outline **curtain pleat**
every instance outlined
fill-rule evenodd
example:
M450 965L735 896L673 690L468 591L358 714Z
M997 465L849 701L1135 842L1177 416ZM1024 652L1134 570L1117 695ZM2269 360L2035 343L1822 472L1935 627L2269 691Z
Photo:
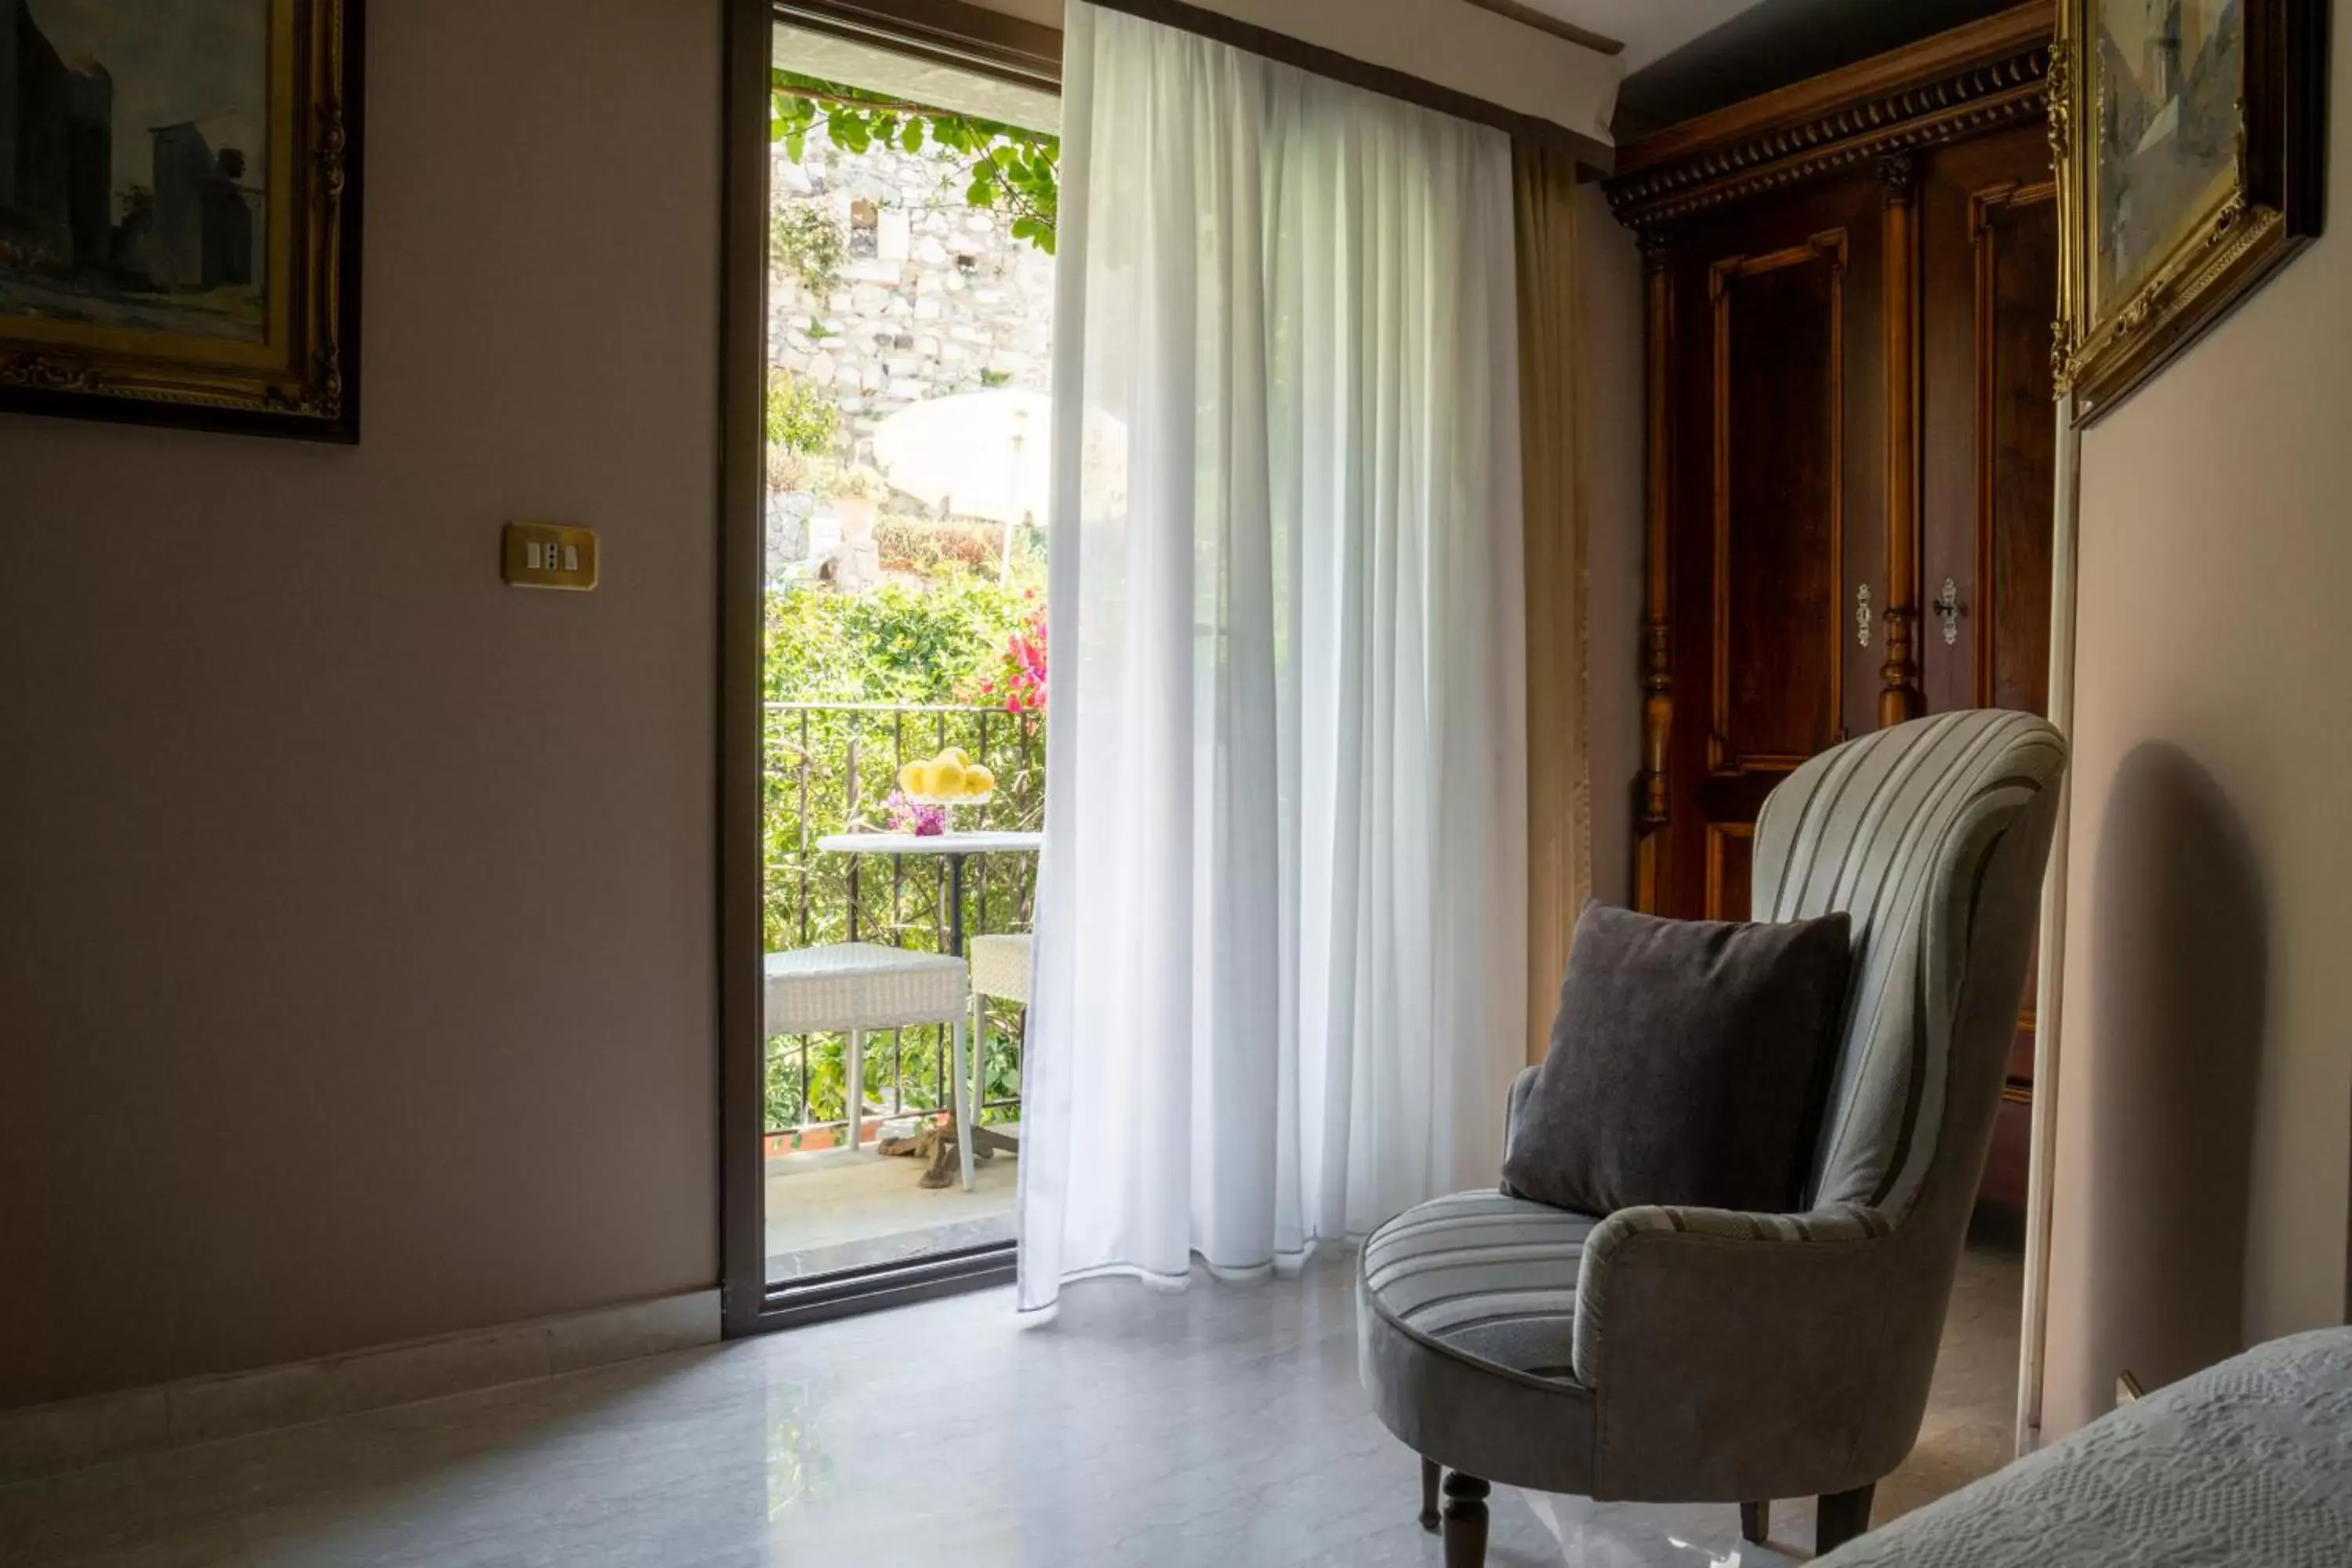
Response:
M1049 613L1055 662L1021 1166L1021 1307L1046 1310L1064 1279L1108 1270L1180 1284L1196 1256L1227 1275L1295 1266L1321 1239L1361 1232L1423 1197L1496 1179L1503 1096L1524 1040L1527 749L1517 316L1508 141L1496 132L1315 77L1154 23L1073 4L1066 33Z
M1528 764L1528 878L1527 1061L1538 1063L1546 1054L1573 926L1591 887L1589 750L1587 743L1587 506L1580 420L1584 398L1574 160L1551 149L1517 142L1513 149L1524 526Z

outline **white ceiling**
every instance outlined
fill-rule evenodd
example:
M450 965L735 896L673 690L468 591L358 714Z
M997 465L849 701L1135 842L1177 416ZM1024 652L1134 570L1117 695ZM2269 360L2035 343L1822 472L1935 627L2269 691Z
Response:
M1628 75L1753 5L1760 0L1520 0L1521 4L1625 44L1622 59Z

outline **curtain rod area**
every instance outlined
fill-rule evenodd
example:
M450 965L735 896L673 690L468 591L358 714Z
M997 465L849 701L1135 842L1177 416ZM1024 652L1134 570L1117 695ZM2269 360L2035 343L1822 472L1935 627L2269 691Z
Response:
M1061 72L1061 31L959 0L773 0L777 20L986 72L1029 85L1058 89ZM1374 64L1183 0L1095 0L1106 7L1195 34L1291 67L1503 132L1515 139L1570 154L1590 174L1607 174L1613 166L1614 149L1597 138L1397 69Z
M1024 85L1057 92L1061 84L1062 30L958 0L772 0L771 9L777 22L976 71Z

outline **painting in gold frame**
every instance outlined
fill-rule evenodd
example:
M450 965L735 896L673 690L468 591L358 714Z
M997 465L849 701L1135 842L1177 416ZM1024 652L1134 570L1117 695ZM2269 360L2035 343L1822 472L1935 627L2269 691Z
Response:
M356 441L361 0L0 0L0 409Z
M2051 78L2051 134L2062 203L2062 298L2053 363L2059 392L2074 391L2078 421L2087 423L2105 414L2216 322L2321 229L2326 70L2326 0L2062 0Z

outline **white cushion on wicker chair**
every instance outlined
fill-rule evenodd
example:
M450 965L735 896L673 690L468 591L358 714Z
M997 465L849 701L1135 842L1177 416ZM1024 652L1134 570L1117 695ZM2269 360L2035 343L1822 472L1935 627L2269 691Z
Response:
M964 962L953 956L907 951L874 943L853 942L765 954L765 1033L774 1035L887 1028L906 1023L961 1020L969 999Z
M973 936L968 942L971 990L978 994L1011 1000L1025 1005L1031 1001L1032 936L1024 933Z

